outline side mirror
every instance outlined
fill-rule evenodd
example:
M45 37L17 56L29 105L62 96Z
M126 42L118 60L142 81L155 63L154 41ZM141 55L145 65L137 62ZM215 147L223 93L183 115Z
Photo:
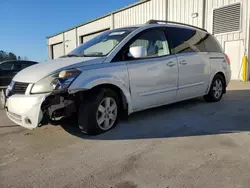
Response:
M135 46L137 47L131 47L129 50L128 56L132 56L134 58L138 58L147 57L147 49L145 47L139 46Z

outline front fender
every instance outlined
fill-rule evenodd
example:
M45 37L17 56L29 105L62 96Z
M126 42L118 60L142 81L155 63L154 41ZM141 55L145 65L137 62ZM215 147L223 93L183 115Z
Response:
M72 94L81 91L88 90L100 85L107 84L113 85L119 88L123 93L124 97L125 97L128 104L128 112L129 114L132 113L132 103L131 96L129 88L129 84L128 77L124 75L123 77L119 77L111 75L104 74L102 75L94 76L82 79L81 77L76 80L75 81L69 88L69 93Z

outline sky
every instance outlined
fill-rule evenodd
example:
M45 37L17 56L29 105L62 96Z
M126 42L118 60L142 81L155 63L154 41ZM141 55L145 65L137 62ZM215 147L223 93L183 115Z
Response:
M138 1L140 0L0 0L0 50L14 53L18 56L27 56L29 60L39 61L39 62L48 60L47 44L46 37L70 28L100 16Z

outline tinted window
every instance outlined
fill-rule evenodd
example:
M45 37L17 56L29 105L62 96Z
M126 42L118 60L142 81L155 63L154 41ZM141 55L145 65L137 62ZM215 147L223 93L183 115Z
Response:
M21 69L23 69L35 64L34 62L23 62L19 63L21 64Z
M134 39L132 39L132 43L129 45L129 49L130 47L141 46L147 49L147 57L158 57L168 55L170 54L169 49L168 43L164 31L159 29L151 29L146 31L145 31L140 34Z
M206 51L204 43L203 44L202 39L198 31L190 29L182 28L168 27L167 30L167 35L171 45L171 52L174 53L179 53L198 52L202 52Z
M14 63L12 62L8 62L0 64L0 70L5 71L10 71L14 70Z
M15 62L14 65L13 70L16 71L20 71L22 68L22 63L20 62Z
M219 43L215 40L214 36L212 36L212 35L205 32L200 32L200 35L205 46L207 52L215 52L222 53L222 50Z

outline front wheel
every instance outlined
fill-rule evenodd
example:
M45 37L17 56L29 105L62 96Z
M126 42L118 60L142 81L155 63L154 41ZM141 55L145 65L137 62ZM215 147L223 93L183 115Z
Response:
M117 95L113 90L107 89L100 89L100 90L83 101L80 105L80 106L78 114L78 124L81 131L87 134L94 135L102 133L107 131L111 129L116 126L118 118L119 113L120 105L119 99Z
M220 101L223 95L223 91L225 90L225 85L223 81L223 77L220 75L216 75L213 80L208 94L204 96L204 99L208 102L216 102Z

